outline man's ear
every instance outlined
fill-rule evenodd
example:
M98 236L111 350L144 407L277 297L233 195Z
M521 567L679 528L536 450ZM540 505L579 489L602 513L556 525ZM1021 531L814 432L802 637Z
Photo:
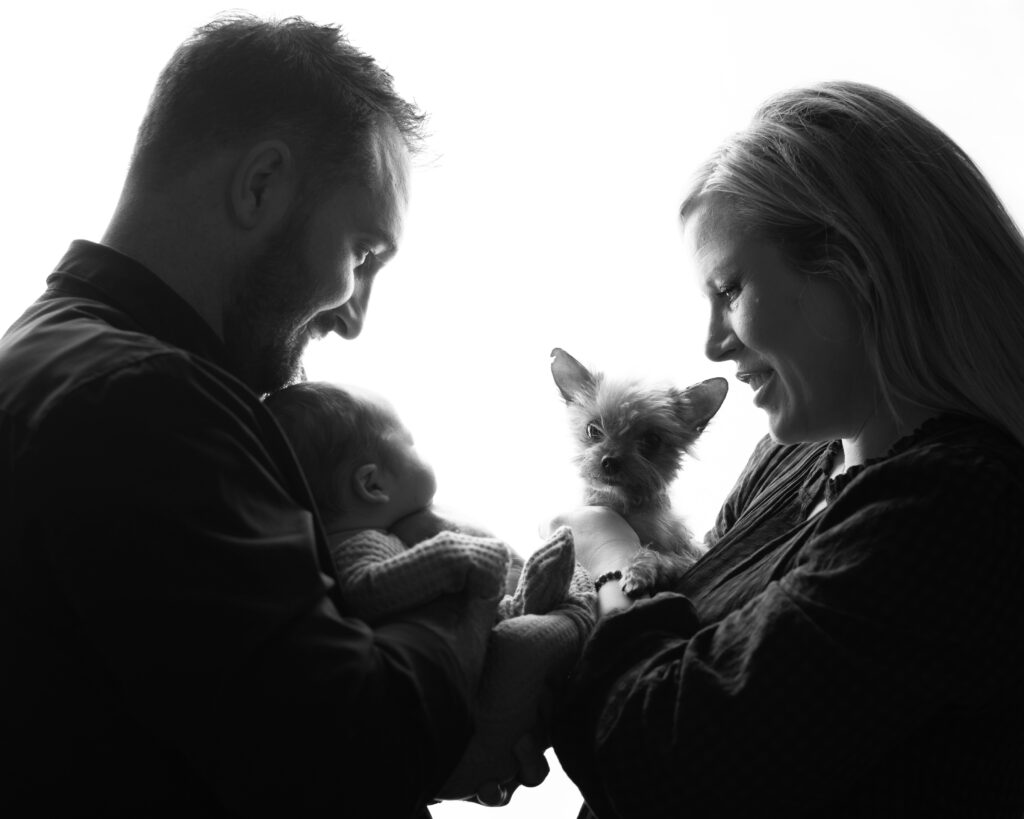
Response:
M267 224L272 224L286 216L291 206L295 188L293 156L287 144L277 139L261 141L251 148L239 159L230 182L229 199L230 212L237 224L246 229L251 229Z
M375 463L368 463L357 468L352 477L352 487L356 497L365 502L373 504L382 503L387 503L390 499L387 487L382 478L381 471Z

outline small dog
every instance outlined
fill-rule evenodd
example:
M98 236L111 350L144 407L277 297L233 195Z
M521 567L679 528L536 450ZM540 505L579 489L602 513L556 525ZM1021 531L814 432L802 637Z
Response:
M555 382L568 407L571 427L576 434L578 453L575 458L585 485L585 504L607 506L621 515L636 532L644 546L624 572L620 586L627 595L635 598L673 584L704 553L680 516L673 511L668 491L681 466L681 460L722 405L729 387L725 378L712 378L683 390L633 381L606 379L602 373L592 372L559 347L552 351L551 371Z

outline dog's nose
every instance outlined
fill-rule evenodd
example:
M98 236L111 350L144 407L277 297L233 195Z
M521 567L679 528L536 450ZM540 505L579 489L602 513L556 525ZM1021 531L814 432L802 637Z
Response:
M609 475L613 475L618 472L620 467L619 460L612 456L604 456L601 462L602 468L605 474Z

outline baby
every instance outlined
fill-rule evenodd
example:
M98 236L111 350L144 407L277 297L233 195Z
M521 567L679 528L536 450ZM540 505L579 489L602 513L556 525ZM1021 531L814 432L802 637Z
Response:
M306 475L323 520L343 596L356 615L370 622L426 603L446 593L467 592L481 596L493 596L503 590L513 557L508 547L496 539L447 530L411 549L390 531L402 519L431 507L437 485L433 470L417 451L412 437L386 399L366 391L322 382L301 382L269 397L266 403L284 429Z
M430 509L437 486L432 467L417 453L413 439L387 400L365 390L323 382L301 382L269 396L265 403L283 428L304 471L325 526L338 580L350 614L372 623L401 611L416 608L447 593L469 592L482 596L502 595L491 636L475 713L476 736L442 794L443 798L465 798L482 782L498 782L514 777L513 744L536 717L533 712L543 689L558 685L570 671L595 620L593 583L575 560L571 530L560 528L525 562L503 542L469 527L441 523L431 537L408 545L390 531L404 520Z

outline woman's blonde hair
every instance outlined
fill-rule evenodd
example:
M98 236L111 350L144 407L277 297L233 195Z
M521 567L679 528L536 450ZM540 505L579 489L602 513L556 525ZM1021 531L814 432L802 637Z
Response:
M1024 444L1024 238L979 169L951 138L902 101L877 87L849 82L831 82L779 94L762 105L747 128L726 141L698 174L680 210L684 221L706 204L723 205L743 232L777 244L791 263L804 273L828 276L844 283L855 298L868 353L880 380L882 398L893 412L901 401L935 411L959 413L990 420Z

